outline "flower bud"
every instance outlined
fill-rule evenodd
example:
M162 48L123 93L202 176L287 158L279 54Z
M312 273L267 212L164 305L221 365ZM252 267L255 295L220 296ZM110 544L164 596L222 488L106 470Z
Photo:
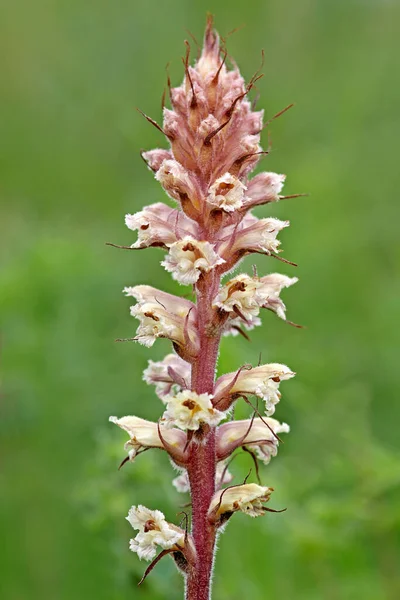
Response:
M212 18L208 18L204 41L204 44L201 55L196 65L196 68L200 75L205 79L210 73L214 74L219 69L221 60L220 57L220 44L218 35L212 26Z

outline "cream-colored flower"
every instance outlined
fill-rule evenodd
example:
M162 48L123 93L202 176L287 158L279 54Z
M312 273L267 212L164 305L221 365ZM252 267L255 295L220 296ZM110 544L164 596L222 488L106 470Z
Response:
M276 239L280 231L284 228L289 226L289 221L282 221L274 218L258 219L248 214L240 227L235 228L229 227L228 235L223 239L218 247L219 254L228 260L231 255L242 256L251 252L262 252L269 254L278 252L280 241Z
M249 447L255 451L259 459L266 465L270 462L271 457L276 456L278 448L279 442L275 434L285 433L289 432L289 426L274 419L266 417L262 419L260 418L241 420L234 420L220 425L217 430L217 457L224 459L228 457L237 448L243 446Z
M193 238L187 236L182 240L178 241L171 245L169 252L162 264L168 272L172 273L173 278L182 284L192 284L196 283L202 273L207 273L218 265L225 262L214 250L213 245L207 241L199 241Z
M156 174L155 177L161 184L170 197L180 202L185 197L187 197L193 201L198 197L196 181L185 167L176 160L164 160ZM164 114L165 116L171 113L165 109Z
M198 430L202 424L207 424L211 426L217 425L226 417L226 413L215 409L211 401L212 396L206 393L198 394L190 390L185 390L173 396L167 396L163 399L166 404L166 410L162 418L168 427L177 427L183 430Z
M129 455L129 459L133 460L139 451L148 448L159 448L164 449L163 441L170 447L178 452L183 452L186 442L186 437L184 433L176 429L168 429L164 426L135 416L127 416L120 418L112 416L108 420L117 425L129 434L130 440L123 445ZM160 431L163 440L160 437Z
M215 403L218 407L219 400L237 394L254 395L265 400L266 414L269 416L273 414L275 410L275 405L279 402L281 395L279 391L280 382L294 377L295 373L290 370L286 365L275 363L271 363L255 367L247 370L243 369L237 376L237 373L229 373L222 376L217 380L214 393Z
M215 485L216 489L220 489L223 485L227 485L233 480L233 476L228 470L225 463L222 461L217 464L216 473L216 478ZM190 491L190 485L187 471L185 469L180 475L173 479L172 483L176 490L181 493L185 493Z
M150 385L155 385L157 395L163 400L166 395L179 392L183 389L190 388L191 374L190 364L185 361L175 354L170 353L161 361L155 362L151 360L148 361L148 365L143 374L143 379Z
M210 204L217 206L227 212L232 212L240 208L243 204L244 193L247 187L236 177L227 172L222 177L218 178L210 188L207 200Z
M168 206L162 203L158 203L145 207L136 214L127 214L125 218L126 226L130 229L138 232L138 240L130 247L135 248L143 248L153 246L168 247L184 236L197 234L197 225L182 212Z
M259 314L260 306L259 298L257 294L257 289L261 287L260 281L256 278L251 277L245 274L240 274L221 287L212 305L226 312L234 313L235 318L238 314L251 324L252 319Z
M140 320L136 338L139 343L149 347L153 345L156 339L160 337L169 339L179 345L188 347L188 340L192 344L193 348L197 348L198 342L195 324L196 316L196 309L193 303L182 298L174 296L146 285L141 285L133 287L127 287L122 291L128 296L133 296L138 303L130 308L130 314Z
M298 278L291 278L284 275L274 274L259 278L255 277L251 277L245 274L240 274L221 287L212 305L226 312L234 313L234 318L239 316L250 325L258 314L261 308L267 308L274 311L280 318L285 319L285 306L279 296L282 289L290 286L297 282Z
M265 487L252 483L231 487L217 492L214 496L211 502L209 512L210 516L215 518L224 514L240 511L252 517L262 516L265 511L263 504L269 501L273 489L269 487Z
M130 540L130 550L137 553L140 559L150 560L154 558L156 554L156 548L159 546L164 549L174 549L178 550L184 548L184 531L178 527L166 521L163 512L156 510L151 510L141 505L137 506L132 506L126 518L133 528L140 531L135 538Z

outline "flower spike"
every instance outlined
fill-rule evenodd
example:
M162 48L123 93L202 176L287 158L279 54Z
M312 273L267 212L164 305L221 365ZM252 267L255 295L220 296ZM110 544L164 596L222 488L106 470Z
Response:
M167 71L167 88L162 97L163 125L141 113L165 137L168 147L142 151L141 156L166 195L166 202L158 202L126 215L125 223L135 236L131 245L117 247L133 250L160 248L163 254L161 264L178 284L191 286L189 300L146 285L135 285L124 288L125 296L135 298L129 311L139 322L135 336L128 339L150 348L159 337L169 340L174 350L161 360L150 361L143 374L143 380L154 388L160 410L158 421L152 422L135 416L111 417L111 421L127 432L129 438L124 447L128 454L121 464L132 461L141 453L154 448L167 452L171 463L180 472L172 483L178 492L190 492L191 525L186 514L184 529L167 521L162 512L139 505L130 508L128 520L137 533L130 543L131 550L150 562L140 584L164 556L169 553L186 581L186 600L208 600L218 531L236 511L255 517L279 511L267 507L273 488L261 485L260 464L267 465L277 454L281 434L289 431L288 425L271 418L280 399L280 382L294 377L294 372L281 363L244 365L235 372L223 374L215 381L221 336L242 334L248 340L247 332L261 324L261 309L268 309L286 322L286 307L281 298L282 291L297 282L297 278L277 273L261 276L254 267L253 275L240 272L221 284L221 278L234 270L246 255L255 254L296 265L280 255L282 231L289 226L289 220L252 214L252 210L290 196L282 196L286 175L267 171L251 176L258 162L269 155L270 149L261 148L261 131L291 107L286 107L265 123L263 110L257 110L247 95L263 75L264 52L261 66L246 84L234 60L228 57L225 39L221 42L209 15L202 50L192 65L190 43L186 40L182 84L173 88ZM233 486L234 474L231 465L241 449L249 454L254 466L242 484ZM251 419L228 420L240 398L253 408ZM248 483L252 470L259 483ZM259 398L266 406L258 411ZM170 107L165 106L166 95L170 100ZM257 407L249 398L257 397Z

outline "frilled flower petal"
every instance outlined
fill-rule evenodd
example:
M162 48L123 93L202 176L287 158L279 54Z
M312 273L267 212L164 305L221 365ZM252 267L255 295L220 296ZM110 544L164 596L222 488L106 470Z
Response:
M217 457L221 459L225 459L237 448L241 446L251 447L256 453L259 459L267 465L270 461L271 457L276 456L279 442L275 434L284 433L289 432L289 426L274 419L266 417L262 419L261 418L242 420L234 420L220 425L217 429Z
M210 517L217 518L222 515L240 511L252 517L262 516L265 511L263 504L269 501L273 489L269 487L265 487L252 483L226 488L216 493L212 499L209 512Z
M275 312L281 319L285 320L286 316L286 309L285 305L280 298L281 289L287 288L293 285L298 281L298 277L289 277L278 273L274 273L260 278L259 281L261 285L257 290L257 297L259 298L260 306L264 308L267 308Z
M197 431L204 423L213 426L217 425L226 417L226 413L215 409L211 401L212 396L206 393L198 394L190 390L186 390L174 396L169 396L165 397L166 409L162 418L163 422L169 427L177 427L183 430L190 430Z
M247 324L251 324L253 320L259 313L260 308L267 308L274 311L280 318L285 319L285 306L279 296L282 289L290 286L297 282L298 278L290 278L284 275L274 274L259 278L255 277L251 277L245 274L240 274L222 287L213 302L213 306L217 307L226 312L232 313L234 317L240 316Z
M246 187L238 178L227 172L216 180L214 184L210 187L207 201L211 204L228 212L232 212L242 207L244 194Z
M155 385L156 389L156 393L163 401L165 396L172 393L176 393L184 389L190 388L191 374L191 369L188 363L175 354L169 354L161 361L156 362L149 360L148 365L143 374L143 378L148 384Z
M131 315L139 319L140 323L137 332L136 338L139 343L149 347L153 345L156 339L160 337L168 338L176 344L187 349L189 353L197 351L198 347L197 331L195 326L196 318L196 306L191 302L146 285L140 285L133 287L126 287L123 291L128 296L133 296L138 303L130 308Z
M222 400L239 394L248 395L254 395L264 400L266 405L266 414L269 416L273 414L275 410L275 406L279 401L281 396L279 390L280 382L294 377L295 373L285 365L277 363L271 363L248 369L243 369L238 373L229 373L222 376L216 382L214 393L214 405L219 406L226 404Z
M190 237L185 237L184 239L173 244L170 248L169 253L164 261L161 263L167 271L172 273L173 278L182 284L193 284L197 282L202 273L206 273L225 262L214 250L213 245L207 241L198 241Z
M168 247L188 235L197 235L197 226L195 222L187 218L185 214L162 203L157 203L146 207L141 211L135 214L127 214L125 218L125 222L128 228L138 232L138 240L131 246L134 248L143 248L153 246Z
M183 530L176 526L166 521L163 512L156 510L151 510L141 505L137 506L132 506L128 514L127 519L133 528L139 531L135 538L130 540L130 549L138 554L140 559L150 560L155 557L158 545L164 549L174 549L178 550L183 548L185 535Z
M127 416L120 418L112 416L108 419L117 425L122 429L127 432L130 438L124 447L129 453L130 460L134 459L139 450L147 448L159 448L164 449L166 445L171 448L182 454L186 443L186 436L180 431L176 429L168 429L164 426L158 424L135 416Z

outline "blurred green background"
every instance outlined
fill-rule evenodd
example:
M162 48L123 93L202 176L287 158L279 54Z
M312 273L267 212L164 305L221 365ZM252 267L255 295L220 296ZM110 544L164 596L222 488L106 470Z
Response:
M151 390L140 378L149 358L160 359L170 348L163 340L149 350L134 344L114 344L114 338L133 336L136 327L121 291L124 285L146 283L183 294L159 265L162 253L155 248L139 254L105 247L105 241L132 244L136 237L124 227L123 216L165 197L139 157L139 149L167 145L160 135L134 109L136 105L158 120L167 62L171 60L171 77L176 86L181 80L186 27L201 39L206 9L213 11L222 36L243 23L247 26L228 39L228 47L248 80L260 64L260 48L266 49L265 77L258 84L267 118L293 101L297 106L271 126L273 151L259 168L288 173L285 193L310 192L310 196L259 209L258 215L290 218L292 226L281 236L286 257L299 263L297 270L268 259L248 259L244 269L256 262L261 274L277 270L300 277L300 283L284 294L289 318L308 327L302 330L291 329L269 312L250 343L238 338L223 340L219 371L232 371L245 361L282 361L299 373L295 380L282 385L283 397L275 416L293 427L278 457L262 472L263 482L276 488L272 505L289 511L256 520L236 515L220 540L214 583L214 599L384 600L400 598L400 455L398 395L399 217L397 194L400 187L398 160L400 83L398 66L400 3L381 0L256 0L244 3L167 0L152 5L145 1L11 0L1 3L0 46L2 59L0 132L1 140L1 287L0 506L1 510L0 595L3 600L174 599L182 597L182 582L169 559L162 561L141 588L135 587L145 567L127 548L132 531L124 518L133 502L159 508L172 520L186 499L171 487L172 470L162 453L148 453L118 473L125 435L106 422L110 414L135 414L156 420L162 408ZM232 466L239 480L249 471L249 458L243 455Z

